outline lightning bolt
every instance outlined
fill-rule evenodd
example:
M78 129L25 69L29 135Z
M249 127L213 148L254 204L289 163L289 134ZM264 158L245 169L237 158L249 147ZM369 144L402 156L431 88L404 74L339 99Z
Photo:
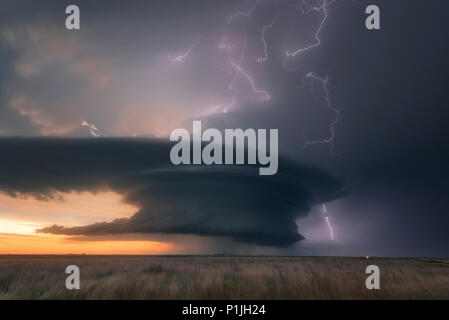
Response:
M199 41L197 41L191 45L186 52L183 53L179 55L175 56L168 55L168 59L172 62L176 63L181 62L187 57L188 57L195 47L198 45Z
M263 100L269 100L270 98L270 96L268 92L257 88L254 80L247 72L247 71L243 69L240 65L233 63L235 62L230 61L230 63L237 71L240 75L247 79L253 91L254 92L258 94L262 95Z
M324 218L328 226L330 233L331 240L334 240L334 235L332 227L328 216L327 215L327 209L325 203L323 203L322 206L323 206L323 210Z
M257 0L253 6L246 12L238 12L229 17L228 21L227 22L228 26L232 21L232 20L238 17L242 16L247 17L260 5L261 1L262 0Z
M302 66L295 68L288 67L287 59L299 55L321 45L320 34L328 18L328 14L327 7L337 0L329 0L331 1L324 0L320 6L314 6L310 4L305 0L302 0L300 4L296 7L301 10L302 14L307 14L313 11L323 11L323 17L317 29L314 34L315 42L305 47L292 51L287 50L285 58L283 62L283 66L290 71L294 71L303 68ZM330 95L330 90L328 86L329 78L322 78L316 75L312 72L308 72L304 77L320 83L325 95L324 98L329 109L335 114L335 118L330 124L329 131L329 135L325 138L321 140L309 141L305 141L305 147L318 144L330 144L330 151L331 155L334 155L334 146L335 128L339 121L340 115L339 111L331 104ZM305 79L303 79L303 84L299 85L295 83L293 85L301 89L305 88Z
M242 67L244 61L247 42L247 37L245 31L243 31L244 39L241 49L240 60L239 58L238 64L231 59L229 59L229 64L235 69L236 73L235 77L230 83L228 87L230 90L235 89L235 84L242 78L246 79L250 85L253 92L262 96L263 101L270 100L270 95L266 90L262 90L257 87L255 81L251 75Z
M264 47L264 57L260 57L255 60L259 63L262 63L266 61L267 61L268 57L267 47L267 43L265 39L265 33L267 30L272 28L276 21L278 17L278 15L275 15L275 16L270 24L266 25L262 30L261 37Z
M306 47L295 50L296 51L291 51L287 50L286 55L288 57L294 57L299 54L303 53L313 48L317 47L321 44L321 40L319 36L324 25L328 17L327 6L335 2L337 0L332 0L328 2L324 0L322 5L318 7L312 7L311 5L308 11L303 11L303 13L308 13L312 11L318 11L323 10L323 18L320 23L318 28L314 35L315 41L314 43ZM304 0L303 3L307 3Z
M330 98L330 91L328 87L328 83L329 81L328 77L324 78L320 78L310 71L305 77L312 79L312 81L318 81L321 85L325 93L325 100L329 109L335 114L335 118L331 123L329 129L329 133L328 137L321 140L310 141L306 141L306 145L325 144L330 144L330 149L332 156L334 153L334 143L333 145L335 134L335 126L339 123L340 113L336 108L332 106Z
M247 42L247 37L246 32L247 31L243 30L243 42L241 46L239 62L236 64L234 63L228 53L228 58L229 64L235 67L235 65L239 66L240 68L243 63L245 57L245 53ZM237 72L234 77L232 81L228 84L228 89L232 90L236 88L234 86L241 77L241 73Z

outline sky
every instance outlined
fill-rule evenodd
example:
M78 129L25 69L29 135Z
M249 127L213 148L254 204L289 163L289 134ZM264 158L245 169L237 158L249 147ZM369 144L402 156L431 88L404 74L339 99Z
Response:
M148 1L76 1L81 13L81 30L65 29L65 7L76 2L5 0L0 10L0 254L52 253L123 254L208 254L212 253L253 254L449 257L448 126L447 89L449 4L444 0L354 1L350 0ZM201 120L204 128L275 128L279 130L279 171L275 176L261 177L253 166L173 166L169 160L171 131L177 128L191 129L193 120ZM381 30L367 30L365 8L374 3L381 9Z

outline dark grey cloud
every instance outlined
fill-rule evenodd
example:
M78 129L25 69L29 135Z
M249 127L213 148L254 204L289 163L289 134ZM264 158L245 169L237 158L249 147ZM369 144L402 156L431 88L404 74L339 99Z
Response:
M53 197L55 192L86 191L95 192L102 189L111 189L123 195L125 201L138 207L138 211L131 218L97 223L92 225L77 227L52 226L39 231L48 233L72 235L98 235L132 233L157 233L186 234L231 237L237 241L262 245L288 246L304 238L297 231L295 219L306 215L314 204L337 199L345 194L341 182L323 170L291 161L281 156L278 174L271 176L258 176L258 168L249 166L173 166L169 159L169 145L166 141L151 139L127 139L101 138L97 139L53 138L1 138L0 146L3 155L0 160L0 189L14 197L19 194L31 195L44 200Z

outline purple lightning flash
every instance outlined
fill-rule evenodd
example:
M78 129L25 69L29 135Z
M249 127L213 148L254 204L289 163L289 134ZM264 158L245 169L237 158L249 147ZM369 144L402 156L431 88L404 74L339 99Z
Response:
M306 141L306 145L323 144L330 144L331 148L331 154L334 154L334 145L333 143L335 135L335 127L338 123L340 115L339 111L334 107L332 105L330 99L330 91L328 87L328 77L324 78L320 78L311 72L309 72L306 77L319 82L321 85L325 93L325 100L329 109L335 113L335 118L331 123L329 129L330 131L328 137L321 140L310 141Z
M322 206L323 206L323 210L324 218L326 222L329 229L330 233L331 240L334 240L334 235L332 227L330 223L329 217L327 215L327 209L325 203L323 203Z
M313 48L317 47L321 44L321 40L319 37L319 35L328 17L327 6L335 2L337 0L332 0L328 2L324 0L322 5L318 7L313 7L309 5L310 7L305 11L301 11L304 13L308 13L312 11L318 11L323 10L324 15L318 28L314 35L315 41L316 42L306 47L298 49L294 51L287 51L286 54L289 57L293 57L297 55L307 51ZM305 1L302 2L307 4Z
M292 51L287 51L286 56L283 62L283 66L289 70L292 71L303 68L302 66L297 68L292 68L288 66L287 61L288 58L297 56L321 45L321 40L319 36L328 17L327 7L337 0L329 0L331 1L324 0L320 6L314 6L309 4L306 0L302 0L298 8L304 14L314 11L323 11L323 17L317 29L314 34L315 42L308 46ZM331 123L329 129L329 135L325 138L321 140L309 141L305 142L306 146L321 144L330 144L330 151L333 156L334 152L334 148L335 126L338 124L340 116L339 111L331 104L330 97L330 91L328 85L329 81L328 77L324 78L319 77L312 72L308 72L305 76L313 81L317 81L320 83L325 95L324 97L328 107L331 110L335 113L335 118ZM295 86L302 89L305 87L304 80L303 78L303 85L292 84Z
M234 79L230 82L228 88L232 90L235 89L235 85L241 78L245 78L250 85L253 92L262 96L263 101L269 100L270 96L268 92L264 90L257 88L255 81L251 75L242 67L245 57L245 52L247 48L247 36L245 31L243 31L244 38L241 48L240 58L238 62L236 62L229 58L229 63L236 71ZM228 45L223 45L224 49L230 46Z
M227 27L225 33L218 45L217 49L226 51L227 58L225 63L226 67L219 69L232 76L228 84L229 96L226 98L227 102L220 103L213 107L213 112L221 112L225 113L232 109L239 101L243 86L247 87L255 96L260 97L260 101L263 102L270 100L271 96L267 90L258 87L256 77L252 75L249 69L251 65L247 64L248 60L245 56L249 46L247 46L247 35L245 29L242 29L243 36L243 40L229 42L225 35L229 30L229 26L236 18L246 18L252 15L256 14L255 10L262 5L262 0L249 0L246 5L250 8L245 11L239 11L231 15L226 22ZM294 8L304 14L308 14L312 12L322 15L319 21L318 27L313 32L313 42L305 47L295 48L291 48L285 51L285 56L282 62L282 66L289 71L297 71L304 74L302 85L293 83L294 86L300 89L306 89L306 83L317 84L322 89L323 98L327 106L335 115L329 126L329 134L322 140L304 141L304 147L320 144L330 144L330 154L334 156L334 143L336 127L340 119L340 115L339 110L335 108L331 102L330 95L329 80L328 76L321 76L302 65L295 67L289 66L295 61L304 54L320 46L322 41L320 36L328 19L329 15L328 9L330 5L335 3L337 0L322 0L314 1L312 5L310 0L299 0ZM261 31L260 36L263 46L263 54L255 57L255 62L261 65L269 59L269 44L266 36L268 31L272 29L275 24L281 24L279 17L279 12L273 18L270 23L264 26ZM198 45L198 41L190 46L186 52L176 56L168 56L171 62L178 63L184 61L192 52L194 48ZM239 57L237 52L233 50L240 47Z

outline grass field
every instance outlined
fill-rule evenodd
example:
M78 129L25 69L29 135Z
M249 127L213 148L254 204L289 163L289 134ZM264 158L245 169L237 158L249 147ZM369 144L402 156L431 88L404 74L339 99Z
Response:
M72 256L0 256L0 299L449 299L449 260L437 259L343 258L335 257L215 257L175 256L171 257L153 256ZM81 289L69 291L65 287L65 267L71 264L77 265L81 272ZM380 267L380 290L366 290L365 285L365 269L368 264L374 264Z

